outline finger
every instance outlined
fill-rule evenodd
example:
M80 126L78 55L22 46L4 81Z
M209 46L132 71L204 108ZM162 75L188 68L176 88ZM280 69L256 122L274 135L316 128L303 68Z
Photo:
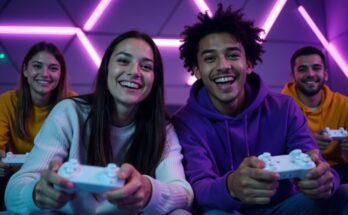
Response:
M254 179L258 181L264 181L269 183L270 182L274 182L278 180L280 176L279 175L277 172L274 172L262 169L253 169L253 170L248 173L250 173L249 176Z
M54 160L50 162L49 165L48 170L50 170L56 172L57 172L59 168L62 164L62 162L57 160Z
M261 169L265 167L265 163L261 160L258 158L254 156L250 156L252 157L248 157L243 160L240 166L243 167L256 168Z
M124 186L119 189L117 189L113 191L111 191L107 194L108 198L113 199L113 200L126 198L132 195L134 195L135 192L140 189L141 185L140 181L136 179L134 179L130 181Z
M308 155L310 156L311 160L315 162L316 164L322 162L320 159L320 151L318 149L314 149L312 150L307 152Z
M117 176L121 179L125 180L129 178L130 178L131 175L136 171L134 167L132 165L125 163L124 165L123 163L117 173Z
M47 182L48 183L53 184L51 185L56 185L60 187L70 189L74 187L74 184L70 181L67 179L60 176L56 173L51 171L45 171L42 176Z
M35 195L34 194L34 199L37 205L41 208L56 208L60 207L66 203L74 198L74 194L67 194L56 190L51 186L43 179L41 179L35 187L34 189Z
M331 142L332 140L332 138L330 136L326 135L323 133L315 133L313 134L314 138L318 141L325 142Z
M114 200L119 199L125 198L132 195L138 190L139 190L142 184L141 181L141 177L143 177L132 165L128 164L123 164L117 174L119 178L124 180L127 182L126 183L122 188L111 191L107 194L109 198Z
M332 176L333 177L331 172L330 171L330 167L328 163L319 161L315 168L312 169L308 171L305 177L307 178L305 179L317 179L321 177L325 174L328 174Z
M0 158L5 158L6 156L6 152L4 150L0 150Z
M330 196L331 194L333 184L331 183L327 184L322 185L324 186L319 186L313 189L301 189L300 187L299 191L310 197L318 199L319 198L326 198Z
M245 203L250 204L262 205L270 203L271 198L267 197L255 197L253 198L247 199L245 202Z

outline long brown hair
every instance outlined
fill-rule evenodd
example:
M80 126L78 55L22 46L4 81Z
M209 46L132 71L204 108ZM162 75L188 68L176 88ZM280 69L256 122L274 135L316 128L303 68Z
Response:
M124 40L130 38L140 39L146 42L152 49L154 56L154 82L150 93L145 100L141 102L135 117L135 124L136 128L132 140L132 144L127 152L123 161L132 164L140 173L154 176L156 168L162 156L164 149L166 137L166 116L164 104L164 91L163 68L162 59L159 51L153 40L147 34L136 31L130 31L120 35L113 40L105 51L95 82L95 90L93 94L82 96L83 100L91 105L91 110L85 125L85 133L87 125L91 127L91 131L88 142L87 150L87 163L91 165L96 165L103 166L112 161L112 147L110 139L111 119L111 114L115 111L114 106L114 100L107 87L108 66L110 58L117 45Z
M29 50L24 58L21 66L21 70L19 86L16 92L17 94L17 103L16 114L15 131L19 137L26 140L30 139L29 135L27 131L27 127L26 123L29 118L32 117L33 109L33 103L30 91L30 87L28 83L27 79L24 75L24 71L27 67L29 62L33 56L42 51L48 52L53 55L60 64L61 74L60 79L58 85L54 90L51 95L50 100L51 108L60 100L66 97L68 92L67 78L67 74L65 61L63 56L60 51L54 44L42 41L33 45Z

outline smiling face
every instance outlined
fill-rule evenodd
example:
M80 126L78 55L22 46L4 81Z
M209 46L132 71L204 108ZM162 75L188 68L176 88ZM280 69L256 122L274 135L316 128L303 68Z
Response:
M124 107L129 108L136 107L150 94L154 80L154 56L151 48L144 40L132 38L124 40L118 44L112 54L108 64L107 86L110 93L113 97L115 102L116 108Z
M306 96L312 96L316 95L320 92L328 77L328 75L322 60L319 55L315 54L310 55L303 55L296 58L292 73L293 78L296 83L297 88L300 93Z
M244 103L244 98L245 94L244 90L244 86L247 74L251 74L252 68L251 63L247 61L244 48L237 40L227 33L214 33L206 36L200 40L197 56L197 68L193 69L197 78L201 78L205 86L207 87L210 99L214 105L221 113L226 114L232 113L241 109Z
M39 52L30 59L27 65L24 66L23 74L26 78L28 82L30 89L31 95L33 98L44 97L48 98L55 88L58 86L61 75L61 67L59 63L55 57L51 54L44 51Z

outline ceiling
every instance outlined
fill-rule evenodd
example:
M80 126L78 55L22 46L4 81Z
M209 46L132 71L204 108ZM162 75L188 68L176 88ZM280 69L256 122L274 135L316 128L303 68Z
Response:
M22 59L29 47L40 40L45 40L55 43L63 52L66 58L69 71L70 83L77 92L82 93L89 92L97 70L97 64L109 42L120 33L133 29L143 31L149 34L154 38L179 39L184 26L195 22L200 9L194 0L111 0L94 25L89 29L84 29L85 24L102 1L94 0L0 0L0 26L15 26L25 27L30 26L61 27L71 27L80 31L80 36L75 33L64 35L57 35L62 29L57 29L55 35L40 34L34 35L28 31L21 34L0 34L0 53L6 53L6 59L0 62L0 93L5 90L13 88L17 83ZM297 9L299 1L288 0L277 18L266 39L265 48L264 63L257 69L265 78L266 82L271 88L279 89L284 82L288 80L288 59L294 49L305 44L311 44L321 46L320 42L299 13ZM180 59L177 46L173 47L160 46L166 70L165 80L169 103L178 104L185 102L189 89L185 82L190 75L184 70ZM256 26L263 27L265 21L277 0L205 0L211 11L215 11L218 1L225 6L232 4L233 8L243 10L247 19L254 20ZM325 0L308 0L301 1L317 24L320 30L326 34ZM285 73L272 74L267 71L274 68L275 60L279 68L286 69ZM279 52L284 53L284 58L280 58ZM90 50L86 49L89 42ZM92 57L95 50L95 58Z

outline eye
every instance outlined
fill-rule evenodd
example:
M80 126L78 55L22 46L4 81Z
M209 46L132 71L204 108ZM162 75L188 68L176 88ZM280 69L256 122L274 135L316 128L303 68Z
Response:
M297 71L301 73L303 73L307 71L309 69L305 66L302 66L298 67Z
M125 66L129 64L130 60L129 60L125 58L119 58L115 61L121 65Z
M235 60L239 58L240 55L237 53L228 53L227 56L227 58L231 60Z
M52 66L49 66L48 69L53 72L56 72L60 70L61 69L57 66L56 65Z
M42 67L42 65L40 64L32 64L32 67L37 70L41 69Z
M216 59L217 58L213 55L206 55L203 57L203 61L209 63L211 63L215 61Z
M315 71L321 71L322 70L322 66L318 65L319 66L314 66L311 68Z
M153 63L142 63L141 66L142 70L147 71L153 71L153 67L155 67L151 64Z

